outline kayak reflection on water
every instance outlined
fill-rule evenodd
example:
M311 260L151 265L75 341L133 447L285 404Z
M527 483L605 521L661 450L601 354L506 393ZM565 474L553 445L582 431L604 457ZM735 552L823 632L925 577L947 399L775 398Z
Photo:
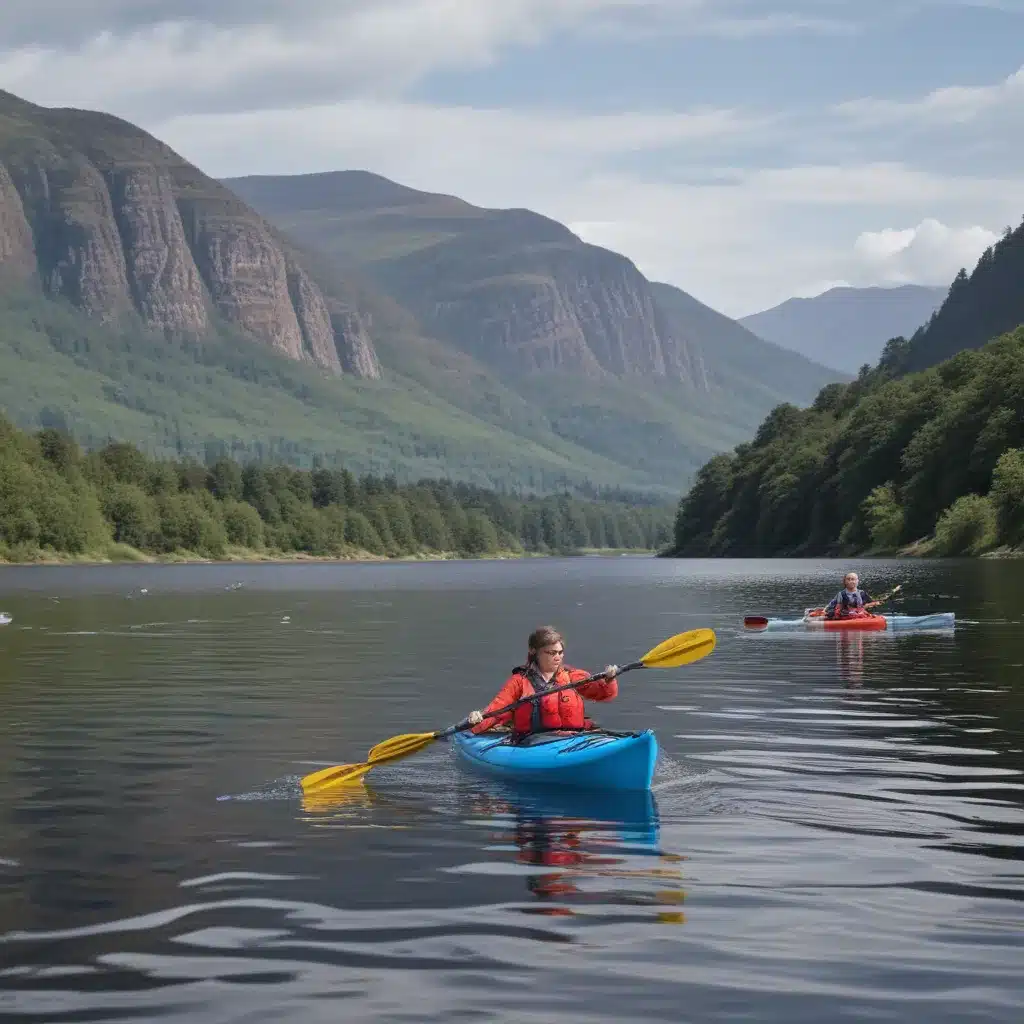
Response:
M526 875L527 891L544 905L527 907L522 912L555 916L575 916L572 904L609 904L658 908L653 919L661 923L684 923L684 914L664 908L683 903L682 870L668 865L680 862L683 857L660 850L660 824L656 801L651 791L604 791L496 783L466 793L466 804L475 815L491 820L494 825L508 826L491 837L499 843L510 839L516 863L539 869ZM614 884L626 879L628 886Z
M461 816L483 821L487 833L479 845L529 869L525 875L527 892L540 903L521 908L523 913L567 917L577 916L572 904L626 906L653 910L649 918L654 923L684 924L685 916L678 908L685 900L680 863L686 858L660 849L660 820L655 797L651 791L586 790L569 787L545 787L486 779L460 785L450 795ZM395 794L360 783L317 794L303 794L301 803L305 824L328 829L366 827L380 813L390 828L411 828L436 815L437 809L407 793Z

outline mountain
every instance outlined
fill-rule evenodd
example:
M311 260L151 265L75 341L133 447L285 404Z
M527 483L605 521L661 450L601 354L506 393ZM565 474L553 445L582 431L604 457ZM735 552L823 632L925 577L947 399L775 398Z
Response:
M453 197L429 195L365 173L215 182L153 136L120 119L92 111L44 108L0 92L0 410L25 429L57 425L91 446L111 436L134 441L153 456L223 454L309 464L342 462L355 472L395 473L402 478L445 475L485 486L539 489L614 487L672 496L707 458L744 440L779 398L805 403L836 373L794 355L781 375L771 347L737 361L715 335L681 314L622 256L584 243L564 226L527 210L482 210Z
M983 253L970 276L962 269L949 290L944 302L931 319L912 334L906 332L909 343L895 346L886 355L886 364L895 371L909 372L935 365L962 350L979 348L994 337L1013 330L1024 321L1024 222L1015 230L1007 231L998 242Z
M321 253L339 269L361 277L411 311L424 331L499 373L505 383L552 414L556 431L613 459L664 475L684 453L719 445L726 435L745 439L762 416L781 399L806 404L823 385L844 375L765 343L675 288L651 285L626 257L584 242L564 226L529 210L479 208L453 196L421 192L363 171L234 178L224 181L284 232ZM744 341L734 350L721 343L725 326Z
M678 334L699 339L710 379L729 392L734 401L761 407L767 402L770 407L792 400L794 381L802 382L808 373L808 359L780 345L765 341L737 322L709 307L675 286L653 282L651 288L656 301L667 317L670 325ZM826 382L838 382L850 379L851 375L836 370L822 374L819 369L814 376Z
M312 279L291 247L225 187L202 174L158 140L116 117L96 112L42 108L0 92L0 263L9 282L41 285L47 295L68 300L79 309L102 320L115 321L132 312L145 328L180 337L203 337L219 318L275 351L338 376L345 365L365 376L379 376L363 320L353 316L343 296L326 294Z
M741 318L739 322L761 338L771 341L832 367L855 375L863 364L873 365L878 359L886 342L895 337L908 336L925 323L942 302L949 289L912 285L889 288L878 287L862 288L836 287L812 298L792 298L773 308Z

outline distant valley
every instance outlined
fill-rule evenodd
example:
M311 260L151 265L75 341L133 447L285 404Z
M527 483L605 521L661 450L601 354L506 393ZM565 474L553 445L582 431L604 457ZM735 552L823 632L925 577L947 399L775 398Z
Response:
M812 298L792 298L770 309L741 318L739 322L761 338L772 341L817 361L854 375L862 365L876 363L887 341L895 337L909 337L924 326L946 297L949 288L905 285L896 287L834 288Z

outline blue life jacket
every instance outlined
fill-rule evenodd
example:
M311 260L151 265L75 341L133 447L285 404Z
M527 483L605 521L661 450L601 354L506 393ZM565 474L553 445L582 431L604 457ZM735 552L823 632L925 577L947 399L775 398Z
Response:
M864 589L857 589L852 592L847 591L845 587L826 606L825 613L826 617L831 618L837 613L844 616L852 609L861 608L872 599Z

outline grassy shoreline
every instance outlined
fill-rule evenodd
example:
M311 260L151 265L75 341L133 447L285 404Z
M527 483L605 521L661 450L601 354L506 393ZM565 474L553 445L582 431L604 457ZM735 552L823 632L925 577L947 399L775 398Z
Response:
M373 562L412 562L466 560L519 560L537 558L580 556L592 557L653 556L655 552L644 549L587 549L579 551L546 553L506 550L476 556L450 552L424 552L395 556L380 555L357 548L331 555L313 555L305 553L230 547L223 556L216 558L184 550L157 554L143 551L125 544L113 543L105 550L71 554L35 548L16 552L0 553L0 566L58 566L210 564L283 564Z

